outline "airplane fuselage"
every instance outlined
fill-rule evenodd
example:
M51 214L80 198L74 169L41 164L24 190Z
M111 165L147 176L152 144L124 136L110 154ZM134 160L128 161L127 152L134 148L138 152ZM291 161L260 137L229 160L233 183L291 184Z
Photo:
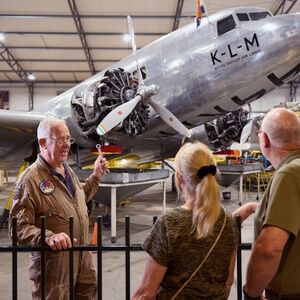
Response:
M160 88L159 93L151 98L167 108L185 124L191 128L212 120L225 113L236 109L261 97L278 86L290 79L299 71L300 37L300 15L296 14L273 16L264 9L254 8L237 8L220 12L202 20L201 25L197 28L195 23L190 24L163 37L138 51L139 66L144 72L144 85L157 84ZM85 128L86 132L82 132L82 127L71 103L76 104L77 98L83 107L81 114L89 115L91 111L96 110L93 101L95 97L95 87L105 77L106 69L59 96L48 102L34 112L47 113L66 119L71 129L72 135L85 146L95 143L99 137L94 134L95 125ZM150 108L149 121L143 132L139 132L138 137L128 138L125 133L120 134L120 127L107 133L103 139L118 139L121 143L130 144L134 138L143 138L160 137L177 134L164 123L154 111ZM108 69L112 70L120 68L131 74L136 71L136 64L135 57L131 55ZM264 13L266 17L258 20L251 20L251 12L254 16ZM240 20L241 15L248 15L248 20ZM80 98L80 93L92 95Z

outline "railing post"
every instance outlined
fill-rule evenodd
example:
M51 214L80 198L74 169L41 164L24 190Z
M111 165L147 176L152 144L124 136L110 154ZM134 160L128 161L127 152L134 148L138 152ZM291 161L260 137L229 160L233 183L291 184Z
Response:
M12 219L12 244L13 248L12 255L12 284L13 296L13 300L17 300L18 295L17 291L18 291L17 287L18 287L17 265L17 219L18 218L14 217Z
M129 216L126 216L125 219L125 243L126 247L125 258L125 280L126 280L125 284L126 300L130 300L130 220Z
M40 281L41 289L41 299L44 300L45 300L45 294L46 289L45 280L45 244L46 246L45 237L45 220L46 220L45 216L41 216L40 220L41 222L41 283Z
M98 245L97 254L97 277L98 295L98 300L102 300L102 291L103 293L102 286L102 229L103 223L102 216L98 216L97 219L97 229L98 227L97 236L97 247Z
M242 256L241 237L241 218L238 214L235 219L238 230L238 240L237 259L237 298L238 300L242 300Z
M69 234L71 241L72 246L69 250L69 299L72 300L74 299L74 253L73 249L74 237L74 219L73 217L69 217Z

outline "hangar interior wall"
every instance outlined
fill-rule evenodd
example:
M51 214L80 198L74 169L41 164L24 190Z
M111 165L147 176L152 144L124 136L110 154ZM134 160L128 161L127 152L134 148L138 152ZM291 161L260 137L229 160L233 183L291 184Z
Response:
M0 91L9 91L9 107L11 110L28 111L29 109L29 98L28 89L25 85L19 86L21 85L12 86L8 87L0 84ZM53 98L62 92L72 87L70 86L58 86L56 87L34 87L33 103L33 107L36 108L42 105L48 100Z
M289 102L291 98L290 94L290 90L288 86L281 87L266 95L251 104L253 112L264 112L277 105L284 102ZM12 110L28 111L29 107L28 94L28 88L24 86L12 86L8 87L4 85L0 85L0 91L9 91L9 108ZM41 106L48 100L56 96L60 93L70 88L72 86L65 86L48 87L34 87L34 108ZM294 101L300 101L300 95L299 90L296 94Z

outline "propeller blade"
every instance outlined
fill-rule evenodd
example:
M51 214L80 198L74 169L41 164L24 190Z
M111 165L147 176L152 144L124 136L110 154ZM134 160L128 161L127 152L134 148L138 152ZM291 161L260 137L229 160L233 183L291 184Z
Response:
M253 119L252 119L243 127L240 139L240 143L243 144L241 143L246 143L249 138L250 137L253 125Z
M135 39L135 36L133 22L131 17L129 16L127 16L128 25L129 35L130 33L132 47L133 53L135 57L137 70L138 78L139 85L143 85L144 83L140 68L139 67L138 59L137 50Z
M99 135L103 135L109 131L123 121L134 109L138 103L138 102L142 100L142 96L138 95L131 100L120 105L111 111L102 121L97 127L96 130Z
M155 102L151 99L149 99L149 103L152 107L159 115L163 121L176 131L185 137L190 138L190 133L189 131L176 116L171 113L168 109L161 105Z

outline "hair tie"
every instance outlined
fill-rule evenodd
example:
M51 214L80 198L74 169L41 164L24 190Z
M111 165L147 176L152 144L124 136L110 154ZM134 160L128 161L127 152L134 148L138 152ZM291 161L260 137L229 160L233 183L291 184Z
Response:
M204 166L200 168L197 172L197 174L201 180L202 179L207 175L210 174L215 175L217 170L216 166L214 165L210 165L208 166Z

